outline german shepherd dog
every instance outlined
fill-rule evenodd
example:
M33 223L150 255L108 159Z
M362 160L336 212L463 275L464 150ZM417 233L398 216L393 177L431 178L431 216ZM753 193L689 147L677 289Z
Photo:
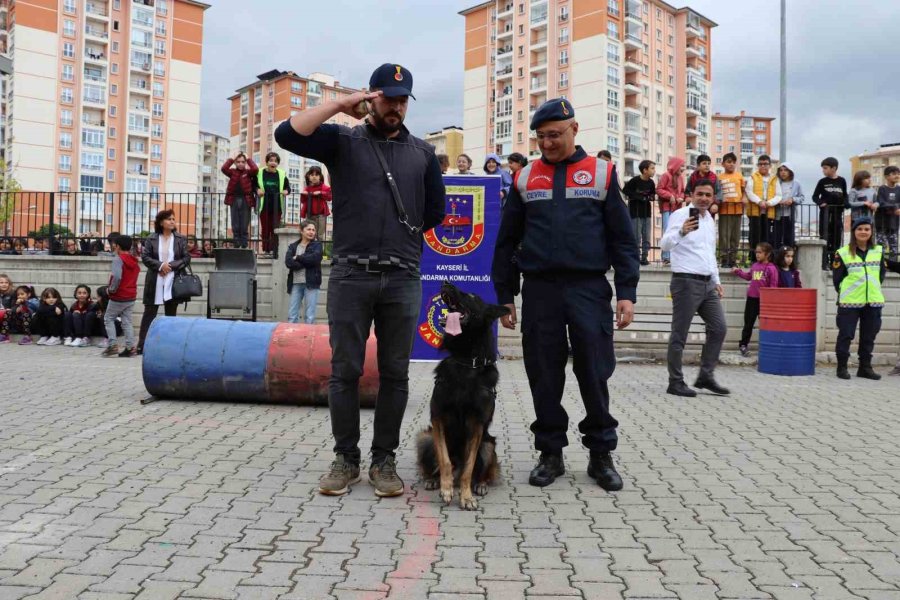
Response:
M440 496L446 504L452 503L455 484L459 486L461 509L474 510L478 505L473 493L483 497L499 471L494 437L488 431L495 409L496 386L499 376L496 366L496 348L492 327L495 320L509 313L508 307L488 304L474 294L463 292L446 281L441 287L441 296L448 309L446 316L440 319L445 331L441 347L450 353L435 369L435 384L430 403L431 426L419 434L417 441L418 465L427 490L440 489Z

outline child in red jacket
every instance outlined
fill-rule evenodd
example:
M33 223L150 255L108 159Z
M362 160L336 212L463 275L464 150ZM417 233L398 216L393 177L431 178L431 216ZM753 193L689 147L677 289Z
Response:
M234 245L238 248L247 248L249 243L249 232L251 209L256 207L256 181L259 169L252 159L240 152L233 159L229 159L223 164L221 171L229 178L224 201L226 205L230 207L232 235L234 239Z
M666 232L670 214L683 206L685 195L685 184L683 175L685 168L685 160L674 156L668 162L666 172L662 174L656 186L656 193L659 200L659 204L662 221L662 231ZM669 252L662 252L662 258L665 264L669 264Z

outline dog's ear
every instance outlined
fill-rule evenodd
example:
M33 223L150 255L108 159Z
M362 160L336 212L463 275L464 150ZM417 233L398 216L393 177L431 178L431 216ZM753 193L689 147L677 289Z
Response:
M509 314L510 312L509 308L503 305L489 305L487 312L488 317L492 320L494 320Z

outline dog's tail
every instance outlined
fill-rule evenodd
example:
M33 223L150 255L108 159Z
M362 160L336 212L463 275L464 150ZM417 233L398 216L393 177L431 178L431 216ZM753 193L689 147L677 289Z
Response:
M432 429L429 425L427 429L422 431L418 434L416 442L417 452L417 461L421 475L425 480L437 476L439 469L438 463L434 447Z

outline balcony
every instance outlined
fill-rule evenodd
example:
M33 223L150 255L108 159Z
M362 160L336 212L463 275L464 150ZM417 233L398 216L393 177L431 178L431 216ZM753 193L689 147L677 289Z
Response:
M686 144L686 153L688 157L695 157L700 155L701 153L697 147L691 144ZM693 162L692 160L687 162Z
M530 22L530 27L533 29L537 29L546 28L548 23L548 12L545 3L544 10L536 10L532 7Z
M91 127L105 127L105 120L90 116L85 114L82 117L81 121L83 125Z
M506 45L498 48L496 55L498 59L506 56L507 55L512 53L513 49L513 45Z
M532 73L546 72L547 68L547 55L543 53L542 54L535 56L532 60L529 66Z
M86 7L85 11L87 18L99 20L105 22L108 20L108 13L104 5L99 5L93 2L89 2Z
M698 58L702 57L705 53L705 51L701 52L703 48L694 44L688 44L686 47L686 53L688 57L694 57Z
M512 36L513 32L513 28L512 24L506 24L503 29L498 31L496 36L498 40L507 38Z
M147 80L139 79L132 79L130 84L130 88L133 92L143 94L150 94L150 85Z
M499 81L507 79L511 79L513 69L511 65L497 69L496 74L496 80Z
M638 136L630 135L625 135L624 153L626 158L634 158L638 159L642 158L640 139Z
M100 63L106 65L107 59L105 52L96 49L88 48L84 52L85 62Z
M543 93L547 91L547 81L546 77L542 77L536 78L532 77L530 84L530 94L534 95L536 94Z
M543 31L531 36L530 45L530 49L533 51L541 50L546 48L548 37L546 32Z
M694 20L689 19L686 28L686 35L688 40L697 39L705 39L705 33L702 28L702 26L698 20L694 21Z
M514 2L510 2L505 5L498 10L497 17L498 21L504 19L512 17L514 6Z
M629 50L643 50L643 29L642 25L628 22L625 29L624 42L626 48L626 52Z
M151 63L147 62L131 61L130 66L131 70L135 71L150 72L151 70Z
M108 40L108 34L106 30L98 28L86 26L84 32L86 37L94 40L98 40L105 44Z
M624 88L626 95L633 94L639 94L641 91L641 87L638 80L638 76L627 75L625 81Z
M130 155L147 157L147 152L146 145L138 144L129 144L127 148L127 153Z
M626 22L631 22L642 26L642 11L641 2L638 0L625 0L625 16Z
M626 73L642 72L642 66L640 61L638 57L640 53L634 53L633 57L627 54L624 62L624 66Z

